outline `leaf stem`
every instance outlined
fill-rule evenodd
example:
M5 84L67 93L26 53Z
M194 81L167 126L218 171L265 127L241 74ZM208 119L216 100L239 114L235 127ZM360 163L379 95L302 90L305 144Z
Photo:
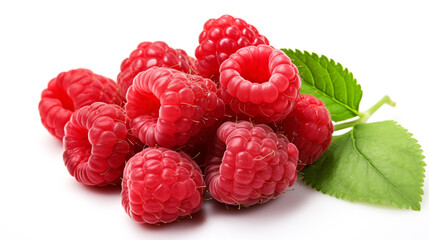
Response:
M361 123L361 118L351 121L338 124L334 125L334 130L336 131L344 129L355 126L356 125L360 123Z
M382 105L387 104L393 107L397 104L396 103L390 99L390 97L386 95L370 108L366 111L359 114L360 117L358 119L351 121L338 124L335 125L335 131L347 128L352 127L360 123L365 123L369 119L371 115L375 113Z

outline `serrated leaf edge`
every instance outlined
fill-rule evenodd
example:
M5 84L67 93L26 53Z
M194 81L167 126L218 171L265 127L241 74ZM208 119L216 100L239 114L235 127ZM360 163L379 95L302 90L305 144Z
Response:
M351 134L351 138L353 143L353 147L355 150L366 162L379 176L382 179L395 190L398 194L399 195L408 202L410 207L415 210L420 210L420 204L416 205L414 205L415 202L409 199L409 197L405 195L392 183L373 165L361 151L357 148L355 140L354 133L355 128L352 128L350 132ZM391 120L387 121L383 121L385 122L389 122L393 123L397 128L398 126L398 131L400 131L409 138L409 140L413 141L415 146L416 145L420 147L421 147L418 143L416 139L413 138L411 133L406 129L404 128L395 121ZM417 147L419 154L423 156L421 148ZM398 206L404 204L399 204L394 201L390 201L394 204ZM418 202L421 202L422 200L421 196L418 197ZM419 193L422 193L423 189L422 191L421 187ZM423 169L423 179L424 177L424 168L421 169ZM425 164L422 160L421 162L423 162L423 168ZM419 159L421 160L425 157L423 157ZM419 174L419 179L421 175L422 174ZM418 183L422 183L424 181L422 181ZM418 184L421 185L423 184Z
M304 174L304 176L302 179L303 182L308 185L312 188L323 193L337 198L338 199L343 199L352 202L365 202L374 204L378 204L386 206L386 205L391 206L395 206L401 209L407 209L411 208L412 210L421 211L421 205L414 206L408 201L406 201L410 204L402 204L392 200L388 201L386 200L376 199L365 197L361 197L359 196L353 199L347 195L344 195L344 193L336 193L331 190L322 189L322 187L313 185L311 182L307 181ZM418 178L422 180L418 182L420 195L418 198L418 203L422 202L422 195L425 193L421 187L423 186L425 175L425 169L426 163L422 160L426 157L422 154L423 152L421 146L418 142L408 130L400 125L398 122L392 120L388 120L384 122L393 122L397 126L399 126L399 129L410 138L410 140L414 142L414 148L420 156L420 161L421 170L418 174ZM356 148L353 137L353 146ZM394 185L389 182L393 187ZM331 144L335 144L333 141Z
M335 88L333 88L333 96L326 94L324 90L316 87L313 80L313 83L305 82L310 85L314 88L320 91L324 96L328 97L338 104L344 107L357 116L361 115L360 114L359 109L359 104L361 100L362 96L362 92L361 85L357 83L357 82L352 73L348 69L343 67L340 63L335 62L334 60L329 58L324 55L320 55L320 57L315 53L310 54L307 50L303 52L298 49L294 49L296 50L282 48L281 50L287 54L291 58L293 58L286 53L291 52L297 57L300 62L306 62L295 53L297 52L302 55L309 57L316 61L320 64L320 59L325 58L330 64L334 63L333 64L339 73L340 69L346 73L344 74L350 74L351 78L353 82L360 91L357 97L359 99L356 108L358 109L354 109L348 104L349 96L350 91L347 91L347 98L346 102L342 102L338 100L335 96ZM312 74L312 78L314 79L314 75L312 70L305 65L299 67L304 67ZM323 68L329 73L330 81L331 85L334 85L332 80L331 75L328 70L328 69L321 66ZM345 85L348 86L348 81L344 81ZM345 78L342 76L343 80Z

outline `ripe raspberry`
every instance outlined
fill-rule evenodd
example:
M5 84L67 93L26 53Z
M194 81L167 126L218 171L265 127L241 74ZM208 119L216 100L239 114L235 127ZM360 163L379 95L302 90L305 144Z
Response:
M65 127L64 148L63 160L70 174L75 177L77 181L87 185L95 185L102 186L119 182L122 175L126 159L132 156L134 148L130 139L126 125L126 116L124 110L117 105L108 104L97 102L87 106L83 107L74 113Z
M218 119L224 117L224 103L216 96L216 86L211 80L203 78L199 76L187 74L173 69L154 67L137 75L128 91L126 109L127 114L131 121L130 124L133 134L140 139L143 143L153 147L157 146L168 147L177 146L186 144L193 145L198 143L203 137L198 135L201 132L210 133L204 128L209 128L215 124Z
M281 50L276 50L267 45L260 45L258 46L251 46L240 49L223 62L220 68L220 80L219 95L226 105L228 109L232 110L232 116L236 115L238 119L247 119L251 118L258 123L267 123L280 120L286 117L293 109L301 84L297 68L292 64L290 59Z
M196 73L193 68L195 60L186 54L185 50L179 49L174 49L170 47L164 42L160 41L154 42L143 42L139 44L137 48L132 52L128 58L124 59L121 65L121 72L117 75L117 80L119 87L119 94L125 101L127 90L132 83L134 78L137 74L154 66L161 67L169 67L187 73Z
M179 153L162 147L157 149L147 148L134 156L128 161L124 170L124 175L122 185L122 204L129 216L136 222L155 223L167 223L196 212L201 209L203 202L203 197L205 190L204 182L201 170L198 167L184 152Z
M96 74L87 69L76 69L66 72L62 72L55 78L50 81L47 88L43 90L38 108L42 123L47 130L61 141L64 135L64 126L69 120L73 112L84 106L97 102L114 103L119 104L120 100L117 94L117 84L112 80Z
M299 171L304 167L316 161L329 146L331 141L334 129L329 112L322 101L311 95L301 94L297 98L295 110L282 122L279 125L281 129L290 141L295 144L299 151L299 158L297 170Z
M230 122L226 122L217 130L217 137L213 145L210 149L206 161L205 176L206 174L206 183L211 194L218 201L229 204L250 206L257 203L261 204L279 195L295 182L297 175L296 169L298 153L297 148L291 143L287 139L284 135L274 133L271 128L264 124L252 125L250 122L242 121L237 123Z
M243 20L239 18L235 18L229 15L224 15L217 19L210 19L204 24L204 28L199 37L199 45L194 52L197 59L196 67L200 75L211 79L217 82L219 78L219 66L228 58L230 54L234 53L240 48L252 45L256 46L260 44L269 44L269 42L265 36L259 34L258 30L253 26L247 23Z

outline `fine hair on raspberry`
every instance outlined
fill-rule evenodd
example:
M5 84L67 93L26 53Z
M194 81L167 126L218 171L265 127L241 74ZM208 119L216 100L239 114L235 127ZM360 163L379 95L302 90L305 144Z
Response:
M290 143L284 135L280 134L275 134L271 128L264 124L253 125L252 123L245 121L236 122L224 122L217 131L217 135L208 152L205 164L206 183L209 191L213 198L220 202L233 205L242 205L247 206L264 203L274 198L284 192L287 188L295 183L297 175L296 168L298 155L298 151L294 144Z
M194 75L184 73L173 69L158 67L153 67L137 75L127 94L127 103L125 107L127 115L130 119L130 124L133 134L145 144L153 147L157 146L168 147L178 146L186 144L193 145L198 143L198 140L203 138L197 134L204 133L209 134L205 129L215 125L218 119L224 117L224 105L222 100L220 100L216 94L217 89L215 85L211 80Z
M134 146L126 123L126 116L124 110L117 105L95 102L89 106L85 106L81 108L72 115L70 120L65 127L64 147L63 160L69 172L77 181L86 185L90 185L103 186L118 183L122 177L125 161L133 155Z
M328 110L323 102L312 95L304 94L300 94L297 99L295 108L289 116L281 122L276 124L280 127L280 131L284 133L290 141L296 145L299 150L299 160L297 169L300 171L306 166L313 163L329 148L334 130L334 127Z

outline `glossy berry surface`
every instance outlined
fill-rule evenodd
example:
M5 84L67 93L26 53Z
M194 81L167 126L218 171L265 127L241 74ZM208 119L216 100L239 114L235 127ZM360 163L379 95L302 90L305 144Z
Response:
M189 156L182 152L179 153L165 148L146 148L142 152L138 153L128 161L124 171L124 176L122 184L122 204L129 216L136 222L155 224L156 223L167 223L196 212L201 209L203 202L203 197L205 189L202 173L198 166L193 162Z
M173 69L163 68L152 68L137 75L132 86L129 88L127 96L127 103L125 107L127 114L130 119L130 123L133 134L145 144L153 147L158 146L167 147L171 147L184 144L191 145L197 144L199 139L204 139L197 134L204 132L208 134L210 133L204 129L212 127L218 119L224 117L224 103L216 96L216 86L211 80L194 75L187 74Z
M211 79L217 82L219 77L219 67L231 54L236 52L240 48L253 45L255 46L261 44L269 44L269 42L265 36L259 34L258 30L253 26L247 23L243 20L239 18L235 18L229 15L224 15L217 19L211 19L206 22L202 31L199 36L199 45L194 52L197 59L196 67L200 75Z
M54 136L60 140L64 137L64 127L74 112L84 106L97 102L114 103L119 104L120 100L117 94L117 84L111 79L98 75L87 69L74 69L69 71L60 73L57 77L53 78L48 84L47 88L42 91L41 98L38 107L42 123L47 130Z
M156 41L154 42L141 42L136 49L132 51L129 57L123 60L120 68L121 70L117 77L117 81L119 88L119 93L123 100L125 101L128 88L132 83L135 76L139 73L152 67L168 67L187 73L196 73L193 68L195 60L186 54L188 53L181 49L174 49L172 48L164 42L160 41Z
M251 46L240 49L223 62L220 68L220 78L219 95L225 103L230 114L240 119L246 120L250 118L255 122L260 123L267 123L284 119L293 109L295 105L295 101L300 89L301 83L297 68L292 64L290 58L281 51L273 49L270 45L260 45L258 46Z
M322 101L311 95L301 94L297 98L295 110L281 123L279 125L284 133L290 141L296 145L299 151L299 155L298 170L300 170L304 167L316 161L328 148L331 142L332 136L334 129L330 114L325 105Z
M250 122L242 121L237 123L233 122L225 122L217 131L217 136L213 144L209 150L205 166L206 184L211 195L217 200L226 204L250 206L251 205L264 203L285 191L288 187L293 185L296 180L297 174L296 170L298 154L298 151L294 144L290 143L284 135L280 134L275 134L271 128L264 124L253 125Z
M134 148L130 138L126 124L126 116L124 110L117 105L108 104L97 102L81 108L73 114L70 120L65 127L64 147L63 160L69 172L77 181L86 185L92 185L103 186L118 183L122 175L126 160L133 155Z

